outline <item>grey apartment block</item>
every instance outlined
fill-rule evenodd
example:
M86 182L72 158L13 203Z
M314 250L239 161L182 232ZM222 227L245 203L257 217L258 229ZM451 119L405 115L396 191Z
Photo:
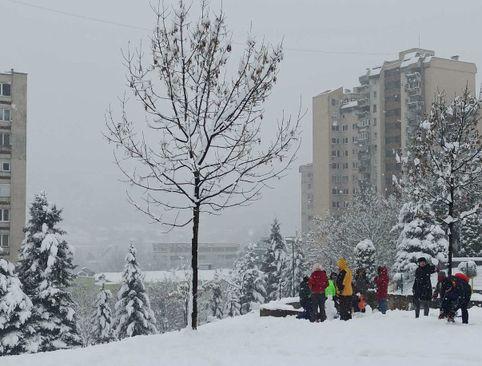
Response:
M0 73L0 246L1 250L0 256L16 262L18 256L18 252L24 236L23 230L26 218L26 132L27 110L27 74L12 71L7 73Z
M385 61L378 66L370 68L359 77L359 84L351 90L342 88L327 90L313 97L313 162L311 168L312 177L311 186L307 184L307 165L300 167L302 192L301 214L302 232L306 233L309 227L308 217L322 217L328 214L341 215L361 186L370 186L380 195L388 195L393 193L393 179L400 176L400 166L397 162L397 155L403 154L414 134L415 128L429 112L434 96L440 91L445 91L448 100L463 93L465 87L474 95L475 87L476 64L463 61L456 56L449 58L437 57L432 50L414 48L399 52L398 59Z

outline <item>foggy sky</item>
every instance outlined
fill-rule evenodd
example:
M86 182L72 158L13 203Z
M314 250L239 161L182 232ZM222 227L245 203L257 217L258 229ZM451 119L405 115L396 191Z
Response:
M65 227L74 246L116 244L125 244L130 238L137 241L182 240L189 238L189 233L172 232L168 235L162 235L159 228L126 203L124 183L119 182L120 174L113 162L112 150L103 137L105 111L126 89L120 50L130 41L136 42L149 36L149 32L74 18L0 0L1 28L0 71L15 70L28 73L28 202L39 190L46 190L51 200L64 209ZM284 40L285 52L278 83L266 108L265 121L278 117L283 110L296 113L300 95L308 112L303 122L303 143L295 165L285 179L275 183L277 188L265 192L262 200L246 208L229 209L221 217L201 218L201 240L245 242L266 233L274 217L279 217L283 234L292 236L300 227L300 195L298 165L311 162L311 98L319 92L341 86L351 88L366 68L380 65L384 59L395 59L399 50L419 46L433 50L440 56L460 55L462 60L482 65L482 48L480 44L480 18L482 14L482 2L478 0L460 2L435 0L426 1L354 0L347 1L297 0L223 0L222 5L236 42L243 42L252 23L252 33L273 42ZM146 0L90 0L76 1L54 0L25 0L31 3L78 14L145 28L152 28L155 20ZM326 53L308 49L340 52ZM214 6L222 1L212 1Z

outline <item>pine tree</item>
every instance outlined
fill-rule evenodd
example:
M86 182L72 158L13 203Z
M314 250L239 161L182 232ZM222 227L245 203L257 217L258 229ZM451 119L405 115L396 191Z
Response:
M229 317L233 317L241 315L241 308L240 299L238 294L239 290L239 287L235 285L231 285L228 289L227 293L227 297L225 306L224 315Z
M280 226L277 220L275 219L271 228L271 233L268 242L268 247L263 261L262 270L266 277L266 288L267 300L277 300L287 295L289 290L288 286L287 269L287 265L288 263L285 243L280 231Z
M111 291L105 288L105 283L102 281L101 288L94 303L95 309L91 321L90 338L89 340L91 345L106 343L112 342L115 338L113 334L112 322L113 322L110 303L112 296Z
M259 269L257 265L256 246L255 244L249 244L241 259L237 262L236 267L237 273L240 283L240 295L241 313L245 314L251 311L253 303L263 304L266 298L266 293L264 275Z
M289 289L289 296L296 297L299 291L299 285L306 274L307 270L302 239L299 237L295 237L291 242L291 248L288 248L288 261L287 270Z
M208 286L212 294L211 300L209 303L209 312L211 316L218 319L222 319L224 311L223 306L223 296L220 281L219 273L216 270L213 281Z
M482 228L481 221L478 214L476 213L468 216L462 221L461 230L460 240L461 240L459 252L459 256L471 257L475 257L482 256Z
M406 278L411 279L417 266L417 258L424 257L430 265L430 263L437 265L446 263L448 243L445 233L439 225L432 218L429 207L425 205L411 203L407 203L402 207L399 217L399 223L396 227L400 232L397 244L397 251L394 272L402 275Z
M74 303L68 290L75 277L74 273L73 254L69 245L62 237L66 233L57 227L61 220L61 210L57 209L55 205L50 205L44 192L36 196L30 208L30 218L25 229L25 237L21 248L18 273L25 292L30 298L33 304L33 311L31 319L31 324L35 331L35 337L30 346L32 351L50 351L83 345L78 326Z
M363 268L367 275L368 280L371 282L376 275L376 251L375 247L373 243L370 239L366 239L356 244L354 251L354 256L355 264L356 268Z
M136 251L133 245L131 244L127 255L125 259L126 263L122 278L122 284L117 296L118 300L115 306L116 313L115 320L115 335L117 339L122 339L128 337L153 334L157 333L154 315L151 309L149 300L143 282L143 276L137 262L136 255Z
M14 272L14 265L4 259L0 259L0 352L0 356L9 355L14 355L29 352L28 341L33 331L28 322L31 316L32 308L32 304L27 295L23 292L21 284L18 278Z

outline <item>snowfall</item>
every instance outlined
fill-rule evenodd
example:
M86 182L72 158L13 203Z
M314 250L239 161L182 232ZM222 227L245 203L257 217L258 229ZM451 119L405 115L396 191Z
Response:
M196 332L188 330L152 336L140 336L109 344L80 349L0 358L0 366L163 366L219 366L224 365L235 366L258 365L268 366L297 365L339 365L343 366L384 365L429 365L446 366L463 365L482 365L482 308L471 308L470 313L470 325L462 325L459 317L454 325L437 319L437 310L431 310L430 317L415 319L413 312L391 311L384 316L376 312L364 314L349 321L331 320L320 323L312 323L292 317L283 318L261 317L255 312L242 316L221 320L201 326Z

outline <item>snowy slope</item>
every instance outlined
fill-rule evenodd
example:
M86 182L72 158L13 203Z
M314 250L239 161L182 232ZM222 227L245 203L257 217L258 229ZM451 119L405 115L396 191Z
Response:
M435 310L429 318L414 319L412 312L394 311L384 317L377 312L345 323L337 320L314 324L293 318L261 318L255 313L240 317L223 320L200 327L197 333L182 331L162 335L138 337L111 344L82 349L13 357L0 358L0 366L86 366L219 366L223 365L236 366L257 365L268 366L319 365L368 366L381 365L400 366L415 365L460 366L480 365L482 358L480 339L482 332L482 308L470 310L471 325L451 324L436 319Z

